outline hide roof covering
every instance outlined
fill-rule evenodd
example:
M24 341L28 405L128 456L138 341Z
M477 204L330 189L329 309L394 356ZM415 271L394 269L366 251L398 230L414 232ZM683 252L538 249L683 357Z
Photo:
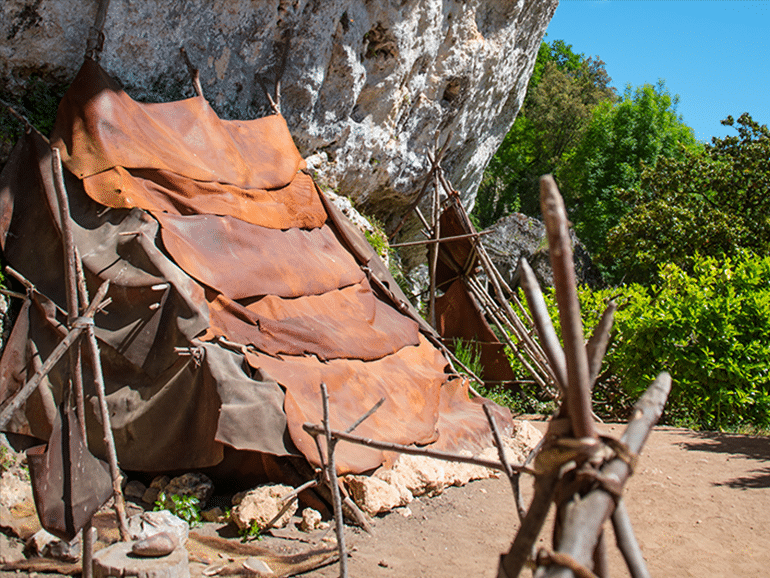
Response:
M51 144L62 152L75 241L92 294L103 280L110 280L108 313L95 317L119 462L123 469L152 472L216 467L227 452L241 452L241 460L265 463L264 456L302 456L317 465L317 448L301 424L322 421L321 381L329 387L332 428L345 429L384 396L385 404L356 430L363 436L405 444L432 444L445 450L478 449L492 445L481 403L491 403L502 423L510 424L510 415L487 400L469 400L467 382L451 374L446 359L432 343L436 334L421 320L365 240L302 171L304 163L280 114L243 122L220 120L202 96L172 103L149 104L134 102L95 62L87 59L60 105ZM66 331L63 254L59 210L53 184L50 147L33 131L19 141L0 178L0 241L6 261L38 287L20 311L0 365L0 402L10 398L46 359ZM8 426L9 431L47 440L69 369L62 360ZM378 451L341 443L336 460L341 473L362 472L378 467L387 457ZM89 442L96 455L105 454L94 402L87 409ZM87 397L95 395L86 365ZM280 479L280 472L267 467L267 477Z

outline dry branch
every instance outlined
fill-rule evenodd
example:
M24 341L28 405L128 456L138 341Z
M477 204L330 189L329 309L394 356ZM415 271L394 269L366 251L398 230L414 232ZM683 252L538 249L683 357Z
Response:
M597 438L596 430L592 415L588 363L583 337L582 323L577 295L573 256L568 229L568 220L563 200L552 177L547 175L540 178L540 194L541 206L549 244L549 253L554 275L554 284L561 325L567 371L568 391L567 400L574 436L578 438Z

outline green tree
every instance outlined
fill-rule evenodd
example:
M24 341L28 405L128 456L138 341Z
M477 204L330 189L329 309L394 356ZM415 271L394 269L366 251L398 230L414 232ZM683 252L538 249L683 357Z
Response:
M653 165L661 157L682 158L686 150L697 150L701 147L695 139L692 129L684 124L676 111L678 97L672 96L661 79L656 85L647 84L633 89L628 85L620 101L604 101L594 108L592 118L579 143L570 153L562 169L557 172L557 178L574 221L577 234L592 254L600 253L604 249L608 233L631 208L628 200L619 194L620 190L634 187L640 181L643 165Z
M615 99L615 92L609 85L610 79L601 60L574 53L571 46L559 39L550 44L543 42L540 48L523 106L516 120L489 164L478 192L473 213L481 226L486 227L514 211L520 211L533 216L539 215L538 180L542 174L556 172L568 150L578 142L590 119L593 107L605 100Z
M609 233L605 260L624 272L627 280L649 283L654 277L659 263L670 262L689 270L693 255L698 254L718 257L732 255L744 248L759 254L767 254L770 248L770 131L766 125L760 125L746 112L736 121L730 116L722 124L737 128L738 135L713 139L702 151L685 149L679 158L661 157L656 164L646 167L638 184L620 194L624 202L633 207Z

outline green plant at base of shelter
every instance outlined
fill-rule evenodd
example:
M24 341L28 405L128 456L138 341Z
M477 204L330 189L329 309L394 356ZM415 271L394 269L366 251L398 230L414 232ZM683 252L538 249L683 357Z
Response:
M190 495L185 496L176 494L168 495L164 492L160 492L154 504L154 511L170 510L170 512L188 523L191 528L198 526L202 524L200 501L196 496Z
M263 539L261 526L260 528L257 520L255 518L248 527L239 530L239 535L241 538L241 542L245 543L249 541L259 540Z

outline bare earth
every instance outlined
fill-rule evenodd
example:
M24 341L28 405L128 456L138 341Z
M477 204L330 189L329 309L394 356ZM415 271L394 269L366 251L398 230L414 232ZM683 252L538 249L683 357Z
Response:
M735 575L757 577L770 575L770 439L729 434L699 433L677 428L657 427L648 440L634 475L627 486L625 500L639 541L652 576L692 576L702 578ZM472 577L495 577L499 554L507 550L518 527L510 486L506 478L473 482L464 488L451 488L440 496L415 500L409 507L410 517L392 513L377 520L374 538L351 531L348 539L355 549L349 561L349 575L355 578L403 577L422 578ZM618 552L610 528L609 537L612 576L629 576ZM335 564L305 575L329 578L339 576L339 566ZM608 433L619 436L624 427L610 425L603 428ZM536 427L543 431L545 423L535 422Z
M731 576L770 577L770 553L768 547L770 532L770 438L698 432L661 426L653 431L627 488L625 498L636 533L652 576L691 576L701 578ZM348 526L347 541L353 552L348 564L350 578L450 578L462 577L495 578L500 553L507 551L518 526L509 480L501 478L473 482L464 487L452 487L438 497L417 499L409 505L410 516L397 511L376 519L374 538ZM612 576L629 576L609 528L610 557ZM310 577L337 578L340 566L336 563L304 575ZM624 425L601 426L605 433L619 436ZM0 578L10 578L21 574L0 571ZM546 422L532 422L542 432ZM543 534L550 534L550 522Z

